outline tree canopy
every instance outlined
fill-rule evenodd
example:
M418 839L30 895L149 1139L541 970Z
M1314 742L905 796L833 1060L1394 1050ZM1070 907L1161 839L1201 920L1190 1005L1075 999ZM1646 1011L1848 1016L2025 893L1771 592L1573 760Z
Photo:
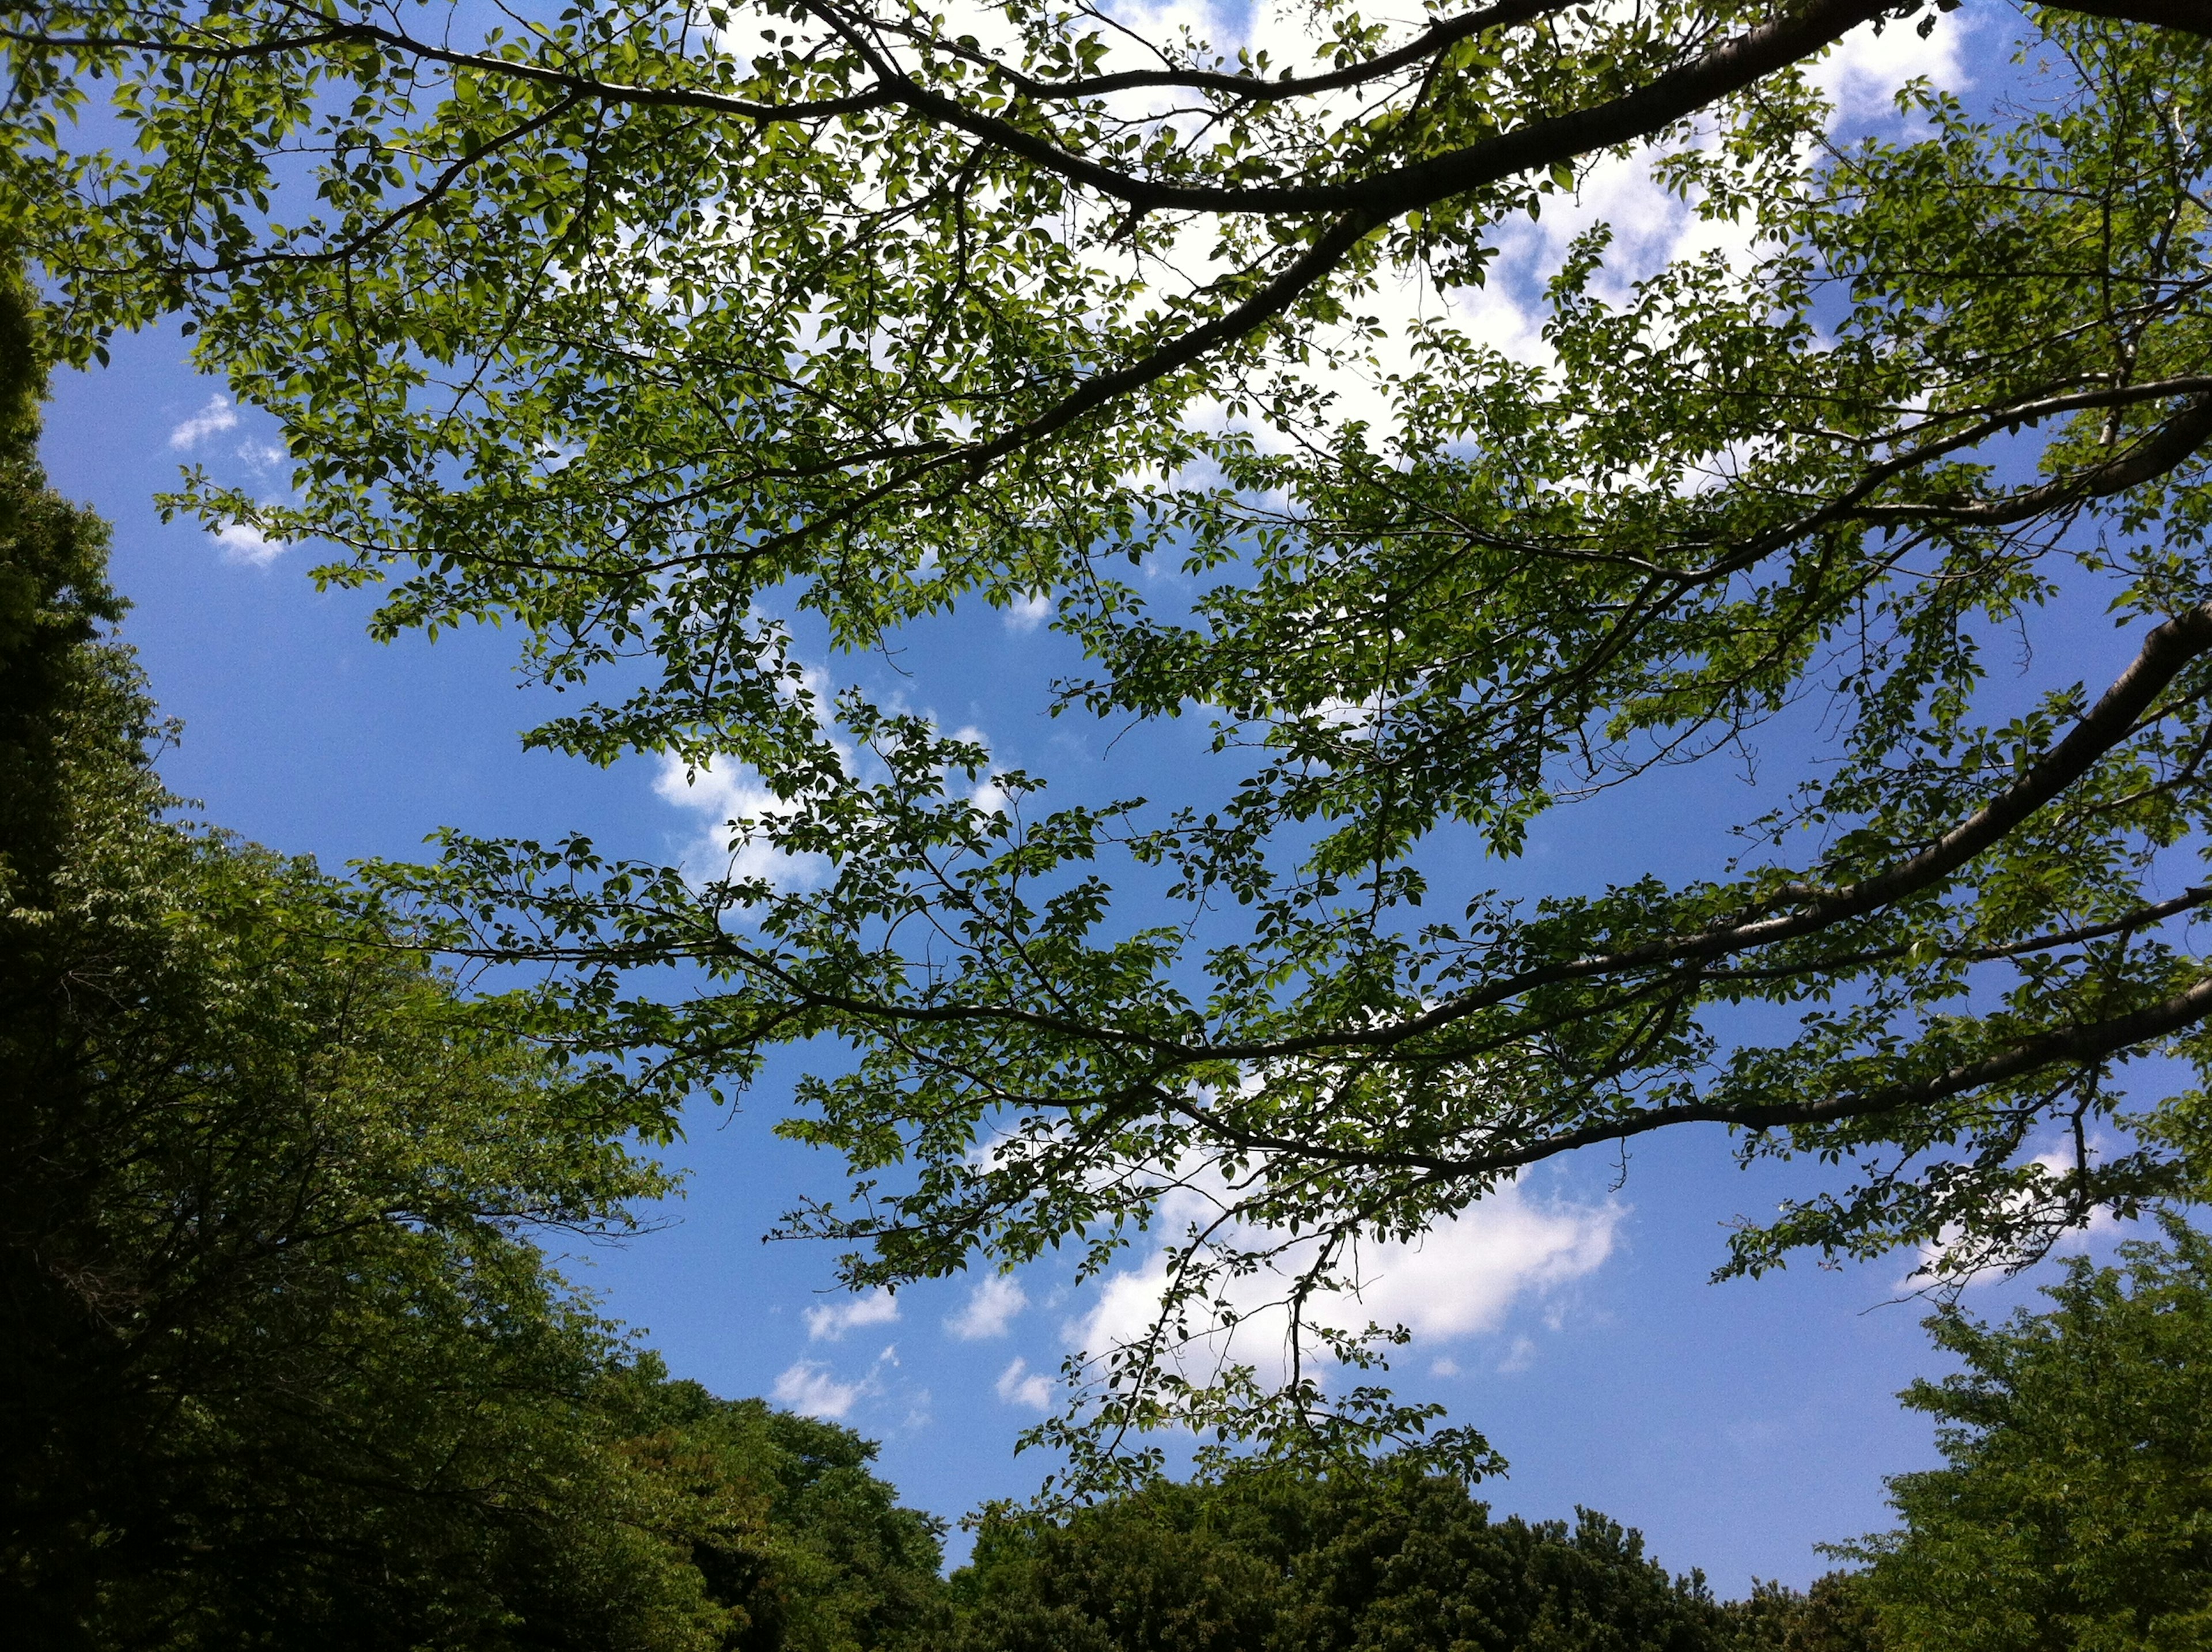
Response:
M1419 1648L1478 1652L1883 1652L1863 1574L1833 1572L1803 1592L1764 1582L1743 1600L1717 1601L1700 1572L1674 1576L1645 1552L1642 1534L1586 1509L1572 1522L1495 1519L1461 1481L1418 1472L1417 1459L1388 1457L1319 1476L1245 1461L1205 1482L1158 1483L1059 1518L1003 1509L986 1512L970 1563L952 1575L947 1652L1391 1652Z
M1945 1467L1890 1481L1901 1527L1846 1551L1871 1564L1865 1588L1897 1652L2177 1649L2203 1646L2212 1622L2212 1432L2204 1403L2212 1371L2212 1241L2174 1220L2164 1244L2124 1244L2117 1267L2071 1258L2046 1309L1989 1325L1953 1307L1929 1322L1937 1345L1963 1365L1958 1375L1913 1385L1905 1402L1937 1419Z
M1485 1652L1535 1646L1558 1652L1705 1652L1716 1646L1724 1618L1698 1577L1674 1578L1644 1554L1641 1537L1603 1516L1582 1510L1576 1524L1498 1521L1455 1480L1406 1473L1387 1461L1380 1468L1340 1472L1327 1479L1245 1467L1209 1484L1160 1483L1059 1521L1004 1512L981 1524L973 1559L951 1579L959 1652L1376 1652L1424 1647Z
M1176 1423L1298 1451L1418 1439L1435 1418L1362 1377L1397 1337L1346 1297L1365 1242L1415 1236L1534 1163L1692 1122L1729 1127L1740 1153L1849 1167L1732 1241L1727 1271L1923 1245L1939 1278L2037 1255L2066 1226L2203 1187L2201 1095L2124 1064L2154 1054L2202 1067L2212 981L2191 950L2212 736L2205 182L2212 19L2201 0L1967 1L1948 17L1897 0L1507 0L1389 23L1324 0L1223 46L1042 0L955 15L892 0L583 1L538 14L343 0L103 0L0 8L15 115L0 184L82 360L113 330L181 315L204 366L283 420L296 492L275 503L195 476L179 507L332 550L324 580L382 586L378 630L514 623L527 671L585 699L530 738L600 762L636 750L755 770L774 800L736 838L830 867L817 884L610 861L586 840L449 841L441 865L383 874L458 952L556 968L532 1028L655 1108L743 1088L778 1043L840 1044L781 1125L847 1156L857 1189L795 1212L793 1230L842 1238L856 1287L1029 1261L1065 1243L1095 1272L1177 1192L1211 1202L1174 1240L1164 1310L1150 1332L1075 1364L1073 1411L1042 1430L1101 1476L1133 1430ZM1115 723L1209 718L1222 781L1210 805L1052 805L1046 781L898 707L814 686L792 641L795 614L856 650L957 604L1041 600L1085 662L1048 704ZM1678 764L1724 760L1765 723L1815 704L1825 730L1714 875L1423 906L1439 860L1516 853L1534 821ZM1717 248L1647 268L1602 224L1578 234L1532 301L1540 342L1508 350L1467 319L1507 229L1616 167L1639 168L1712 227ZM2019 92L1975 102L1911 82L1898 131L1839 131L1814 78L1822 55L1863 27L1974 32ZM2051 607L2111 614L2136 653L2109 682L2039 661L2024 710L1990 689L1992 641ZM1291 1323L1289 1376L1219 1336L1267 1278ZM1468 1472L1492 1460L1459 1431L1431 1446Z

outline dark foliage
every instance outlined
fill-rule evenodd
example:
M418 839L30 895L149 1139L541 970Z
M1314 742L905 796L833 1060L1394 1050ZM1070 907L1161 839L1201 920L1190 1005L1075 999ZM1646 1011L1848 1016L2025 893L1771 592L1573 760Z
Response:
M983 1525L972 1564L953 1576L959 1652L1706 1652L1720 1620L1700 1578L1674 1578L1644 1554L1640 1535L1589 1510L1574 1525L1497 1521L1454 1479L1404 1473L1388 1464L1322 1480L1267 1469L1232 1473L1217 1484L1161 1484L1058 1521L1002 1513Z
M635 1121L501 1024L500 999L464 1000L398 927L343 904L343 887L314 869L184 822L149 766L155 714L114 624L101 525L49 491L34 455L41 374L35 310L15 280L0 281L0 1614L9 1644L60 1649L511 1649L514 1652L858 1652L914 1622L938 1587L935 1528L866 1469L872 1449L849 1433L668 1382L549 1272L533 1235L621 1230L629 1201L668 1183L623 1144Z
M1726 1603L1722 1608L1720 1644L1729 1652L1883 1652L1888 1643L1882 1634L1864 1574L1838 1571L1817 1579L1808 1591L1798 1591L1771 1582L1759 1582L1746 1600Z

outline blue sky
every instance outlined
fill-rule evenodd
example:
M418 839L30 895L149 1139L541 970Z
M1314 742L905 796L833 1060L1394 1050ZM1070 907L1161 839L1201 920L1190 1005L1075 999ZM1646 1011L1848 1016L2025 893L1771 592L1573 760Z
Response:
M1545 1169L1391 1270L1385 1306L1419 1333L1397 1368L1401 1385L1486 1431L1514 1467L1487 1491L1498 1509L1554 1518L1589 1505L1643 1529L1660 1558L1741 1594L1754 1576L1802 1583L1826 1567L1812 1546L1883 1526L1882 1477L1933 1461L1928 1427L1895 1406L1895 1390L1932 1367L1916 1303L1896 1302L1906 1259L1712 1286L1728 1220L1814 1186L1806 1169L1735 1169L1721 1133L1691 1131L1639 1145L1625 1166L1608 1156ZM306 552L216 539L191 523L161 524L150 501L188 459L281 489L272 426L194 374L180 339L156 333L118 341L112 367L58 378L45 451L56 484L113 522L117 580L137 605L127 626L165 708L185 726L162 771L217 824L334 867L360 857L412 857L434 827L547 836L580 829L617 853L678 857L721 816L646 759L602 769L520 747L516 736L549 709L513 676L514 639L493 630L378 645L363 635L370 595L314 592ZM1134 1299L1143 1253L1120 1282L1077 1296L1049 1266L1012 1281L958 1281L860 1302L833 1293L828 1252L760 1239L793 1197L833 1186L836 1167L769 1133L800 1058L787 1053L736 1114L696 1113L673 1156L690 1181L645 1236L570 1256L568 1270L662 1351L673 1370L726 1394L768 1394L847 1422L883 1442L882 1466L909 1501L947 1516L1034 1488L1048 1465L1012 1455L1060 1357ZM1063 639L1020 616L982 610L917 630L899 658L829 663L988 739L999 761L1046 770L1082 794L1174 792L1203 731L1182 724L1114 746L1104 730L1043 719L1035 688L1068 660ZM1520 862L1453 864L1439 876L1528 890L1712 870L1724 847L1713 824L1755 812L1733 770L1663 776L1538 831ZM2086 681L2102 683L2133 646L2094 614L2052 615L2036 639ZM1977 1289L1977 1306L1997 1311L2031 1297L2031 1280ZM1812 731L1784 724L1763 737L1783 758Z

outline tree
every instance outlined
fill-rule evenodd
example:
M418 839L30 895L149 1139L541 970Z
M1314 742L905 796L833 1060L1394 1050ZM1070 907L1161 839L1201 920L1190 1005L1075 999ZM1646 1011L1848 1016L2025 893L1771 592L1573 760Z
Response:
M1902 1527L1850 1548L1872 1564L1865 1582L1890 1645L1903 1652L1940 1647L1966 1652L2195 1648L2212 1631L2212 1241L2175 1219L2166 1224L2166 1244L2127 1243L2115 1268L2072 1257L2047 1309L1990 1326L1950 1307L1929 1321L1938 1345L1963 1363L1959 1374L1907 1389L1905 1404L1936 1418L1946 1467L1889 1482Z
M694 1382L668 1382L649 1368L631 1388L627 1453L644 1466L665 1501L659 1527L682 1544L712 1599L733 1611L725 1644L733 1652L863 1652L912 1643L939 1627L942 1613L941 1521L896 1504L894 1490L867 1469L878 1448L842 1426L775 1411L761 1400L720 1400Z
M1707 1652L1717 1615L1700 1578L1674 1579L1643 1554L1641 1536L1586 1510L1571 1532L1563 1522L1493 1521L1461 1484L1387 1463L1321 1479L1279 1469L1239 1469L1212 1483L1160 1483L1060 1519L1000 1510L981 1525L973 1561L951 1580L957 1627L947 1644L961 1652L1389 1652L1417 1648L1493 1652L1528 1646L1551 1652Z
M848 1433L672 1383L550 1271L533 1236L623 1230L629 1202L671 1183L625 1142L640 1121L613 1091L498 1024L513 1000L465 1001L402 926L349 908L334 879L180 818L147 761L157 720L116 624L102 525L48 490L34 455L43 361L28 291L0 278L0 1619L21 1644L60 1649L500 1649L501 1652L874 1652L931 1608L937 1588L936 1528L866 1470L874 1449Z
M156 720L126 651L106 633L122 610L106 581L102 525L47 490L33 452L43 370L28 295L14 277L0 284L0 363L6 369L0 757L9 784L0 811L0 1107L8 1148L0 1163L0 1481L7 1489L0 1573L8 1621L44 1645L245 1645L308 1635L333 1645L483 1644L502 1639L517 1599L547 1594L583 1631L659 1612L650 1534L557 1514L559 1500L600 1475L587 1396L621 1357L609 1330L569 1299L520 1232L529 1224L619 1225L623 1201L665 1184L618 1144L623 1123L588 1086L562 1083L542 1053L457 1014L453 992L393 928L347 920L315 870L179 823L146 760Z
M1819 1578L1807 1590L1799 1591L1775 1582L1757 1581L1749 1597L1722 1605L1721 1643L1736 1652L1887 1652L1887 1645L1870 1595L1868 1579L1864 1572L1835 1571Z
M2203 1187L2201 1092L2121 1072L2148 1054L2202 1068L2212 984L2188 944L2212 891L2170 881L2203 847L2212 656L2203 449L2212 431L2203 208L2212 17L2200 0L2075 0L2027 14L1976 0L1952 20L1886 0L1500 1L1393 30L1333 0L1232 57L1036 0L961 19L884 0L578 3L475 38L469 17L355 0L100 0L6 9L15 120L1 180L85 360L111 330L181 313L204 365L283 420L299 495L273 505L196 476L179 507L337 548L325 581L389 584L377 629L514 621L541 679L634 685L530 737L600 762L635 749L756 769L775 800L735 835L832 865L818 888L607 861L588 841L449 841L439 868L385 873L459 954L564 969L539 1029L663 1108L743 1089L778 1042L842 1043L780 1127L847 1155L857 1195L795 1212L791 1230L842 1238L856 1287L1027 1262L1066 1242L1095 1273L1176 1193L1212 1202L1175 1240L1154 1327L1073 1367L1072 1411L1041 1430L1103 1484L1133 1433L1168 1424L1322 1455L1420 1439L1435 1418L1363 1377L1324 1386L1314 1360L1371 1370L1395 1339L1348 1296L1365 1242L1413 1236L1539 1161L1699 1121L1733 1130L1738 1153L1850 1167L1734 1240L1724 1272L1924 1244L1938 1281L2036 1256L2065 1228ZM853 650L950 605L1042 598L1087 662L1050 708L1126 723L1205 712L1219 761L1212 806L1065 805L919 716L809 687L786 616L811 611ZM1422 907L1440 865L1518 850L1533 820L1673 764L1724 759L1771 719L1825 700L1826 734L1712 876ZM1486 280L1505 228L1616 167L1641 167L1738 248L1645 269L1600 225L1578 236L1540 295L1542 349L1509 355L1437 307L1386 325L1382 307L1410 284L1443 304ZM1838 137L1809 71L1854 28L2009 33L2027 97L1981 108L1911 83L1905 137ZM2107 684L2043 668L2024 710L1990 683L1991 642L2051 607L2113 615L2138 653ZM1289 1316L1289 1376L1250 1345L1255 1292ZM1478 1436L1430 1442L1459 1471L1492 1462ZM1139 580L1129 563L1187 573L1187 605Z

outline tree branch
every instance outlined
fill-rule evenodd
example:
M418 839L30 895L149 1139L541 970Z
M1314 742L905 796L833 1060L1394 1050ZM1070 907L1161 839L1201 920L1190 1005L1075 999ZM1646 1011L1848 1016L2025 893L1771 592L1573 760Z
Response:
M1251 75L1173 70L1123 71L1060 82L1039 79L1013 69L990 53L889 24L927 51L971 63L1014 87L1023 96L1037 102L1095 98L1134 89L1184 89L1217 93L1255 104L1353 88L1413 65L1459 41L1494 27L1510 27L1568 9L1575 0L1504 0L1459 18L1431 21L1411 43L1324 75L1266 80Z
M1348 1149L1242 1128L1198 1105L1161 1089L1154 1100L1226 1145L1242 1150L1306 1157L1349 1168L1401 1170L1455 1179L1497 1175L1590 1146L1624 1141L1673 1126L1709 1122L1754 1131L1839 1121L1921 1106L2010 1080L2060 1063L2087 1065L2183 1029L2212 1015L2212 975L2179 994L2124 1016L2055 1029L1982 1059L1900 1084L1814 1102L1751 1106L1698 1102L1644 1109L1494 1152L1457 1157Z

